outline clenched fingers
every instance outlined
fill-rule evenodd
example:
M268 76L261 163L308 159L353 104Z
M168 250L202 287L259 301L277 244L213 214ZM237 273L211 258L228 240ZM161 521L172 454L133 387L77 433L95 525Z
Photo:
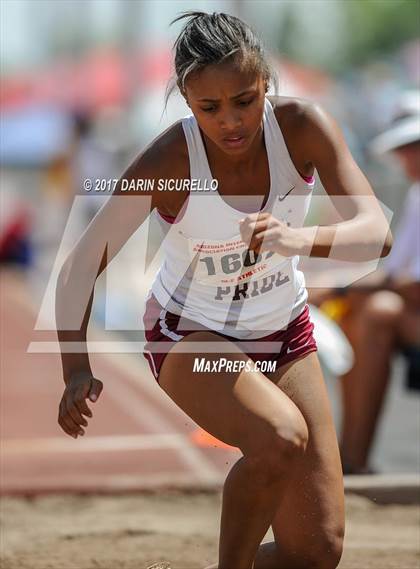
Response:
M70 415L75 423L80 426L80 425L87 426L88 424L80 412L77 406L78 402L77 399L66 399L66 406L68 414Z
M84 432L78 424L74 420L70 414L68 413L66 404L63 398L60 403L59 410L59 416L58 421L62 429L68 434L76 439L78 434L82 435Z
M250 243L254 239L256 235L262 232L267 230L268 228L275 227L279 222L271 216L268 216L263 219L256 221L248 221L246 218L240 225L240 230L242 238L245 243Z

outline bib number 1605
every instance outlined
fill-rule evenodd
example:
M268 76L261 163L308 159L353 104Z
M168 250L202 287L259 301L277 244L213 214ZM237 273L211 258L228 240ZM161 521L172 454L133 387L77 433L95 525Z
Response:
M223 273L230 274L240 271L242 266L249 267L256 264L262 260L262 254L257 255L255 251L251 250L245 250L242 254L237 253L233 253L225 255L220 258L220 263ZM214 259L210 256L199 259L205 264L209 276L216 274L216 269ZM270 256L274 253L269 252L268 256Z

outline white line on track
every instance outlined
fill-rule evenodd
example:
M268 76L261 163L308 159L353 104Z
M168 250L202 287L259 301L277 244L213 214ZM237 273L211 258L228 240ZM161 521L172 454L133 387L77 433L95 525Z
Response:
M141 398L140 394L132 389L132 386L120 381L118 385L114 382L108 382L107 386L111 393L112 398L119 403L125 413L129 413L134 420L143 427L147 425L156 432L165 433L171 433L174 428L173 424L165 418L161 412L154 406L145 403ZM204 454L201 450L195 448L192 443L185 436L181 435L181 441L177 447L179 453L184 462L201 481L208 483L220 482L221 476L220 472ZM137 382L137 391L141 387Z
M174 448L177 449L185 445L185 439L183 435L177 434L144 434L142 435L104 436L88 436L80 437L76 442L73 438L69 437L28 438L20 439L7 439L2 441L2 454L21 454L57 452L67 453L117 451L168 449Z
M181 413L186 419L187 417L158 385L152 374L144 357L140 354L135 355L127 354L117 360L114 355L105 353L101 355L101 359L107 359L110 365L125 372L122 377L136 388L136 397L140 398L139 390L145 391L154 401L153 409L150 405L146 408L144 401L140 401L135 409L131 414L138 421L140 409L144 418L143 410L149 409L147 421L154 429L163 432L170 433L174 430L174 426L163 414L162 407L168 414ZM184 461L192 470L199 479L208 484L220 484L224 481L221 473L207 457L201 449L196 448L192 442L184 437L184 446L178 449ZM121 401L122 407L132 408L132 399L128 403L128 397L126 402ZM112 391L113 397L123 384L119 383L116 391ZM101 334L95 330L95 337ZM151 412L154 417L150 416Z

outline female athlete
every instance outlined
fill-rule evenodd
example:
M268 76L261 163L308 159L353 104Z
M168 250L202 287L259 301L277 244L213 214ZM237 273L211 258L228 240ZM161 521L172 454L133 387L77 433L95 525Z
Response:
M119 186L91 223L63 265L58 282L56 306L60 342L75 341L85 343L95 279L152 210L156 211L166 235L163 243L164 261L149 294L144 318L147 342L145 354L159 386L201 427L224 442L239 448L243 455L232 467L224 484L217 569L271 569L336 568L341 557L344 531L344 508L342 474L335 431L306 303L307 295L303 274L296 269L300 255L366 260L385 255L390 249L391 236L368 182L355 163L334 120L318 106L301 99L266 95L273 77L259 40L243 21L223 13L190 12L179 17L187 20L176 42L175 66L178 86L193 114L172 125L140 154L122 176ZM60 404L59 425L71 436L83 435L91 412L85 400L96 401L103 384L93 377L87 354L71 354L62 349L65 390ZM352 207L343 213L344 221L333 226L302 227L314 184L315 168L329 196L346 197ZM191 191L157 191L159 181L191 181ZM122 191L134 180L153 180L155 189L133 193ZM260 545L271 524L276 541ZM217 180L217 190L207 190Z

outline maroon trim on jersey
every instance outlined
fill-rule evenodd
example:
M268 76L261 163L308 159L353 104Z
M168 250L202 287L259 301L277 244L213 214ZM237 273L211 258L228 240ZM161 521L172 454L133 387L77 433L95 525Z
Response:
M179 223L182 219L186 212L187 206L188 205L190 192L188 190L188 194L184 202L178 215L177 216L173 216L166 214L161 213L157 210L158 215L163 219L170 224L172 224Z

